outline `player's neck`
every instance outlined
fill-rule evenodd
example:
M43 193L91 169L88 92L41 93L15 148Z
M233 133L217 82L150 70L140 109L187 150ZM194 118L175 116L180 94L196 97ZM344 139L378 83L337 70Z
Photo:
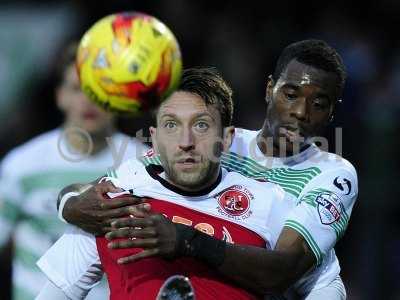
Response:
M65 139L72 151L81 154L90 155L95 155L103 150L108 147L107 138L111 137L116 130L111 126L99 131L90 133L78 127L67 124L65 124L64 129Z
M193 187L186 186L178 184L173 180L169 178L166 172L160 174L160 177L164 179L169 185L168 188L180 194L185 194L191 196L207 194L208 193L212 190L220 183L222 174L220 168L215 172L212 175L207 177L209 180L203 184Z

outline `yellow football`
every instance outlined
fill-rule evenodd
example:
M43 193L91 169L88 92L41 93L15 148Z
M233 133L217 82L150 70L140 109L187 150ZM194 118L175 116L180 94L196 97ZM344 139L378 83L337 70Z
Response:
M88 95L90 99L107 110L119 113L138 114L156 107L178 87L182 70L182 60L179 45L172 31L164 24L153 16L134 12L124 12L107 16L96 22L83 36L79 45L76 64L82 90Z

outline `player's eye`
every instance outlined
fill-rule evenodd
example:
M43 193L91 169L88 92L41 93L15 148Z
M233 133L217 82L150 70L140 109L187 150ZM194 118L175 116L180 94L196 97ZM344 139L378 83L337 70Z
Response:
M200 122L196 122L194 126L196 130L201 131L199 132L204 132L208 130L209 126L209 124L208 123L203 121L198 121Z
M292 101L296 99L297 97L298 96L294 93L290 92L284 92L284 94L286 98L287 99Z
M164 128L171 130L176 128L177 125L176 122L172 121L166 121L164 124Z
M323 110L327 108L328 106L327 101L325 101L322 99L321 99L318 98L313 101L313 105L316 109L321 110Z

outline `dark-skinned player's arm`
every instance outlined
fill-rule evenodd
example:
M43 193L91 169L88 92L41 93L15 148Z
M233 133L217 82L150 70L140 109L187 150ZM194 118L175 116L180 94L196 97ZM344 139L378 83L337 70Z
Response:
M308 270L321 264L324 256L329 254L337 242L345 233L358 193L358 183L356 171L349 163L344 162L337 168L333 168L316 177L308 186L307 191L301 196L300 200L287 217L275 247L274 251L268 251L258 248L244 247L226 244L224 258L218 268L220 272L246 287L260 291L284 291L304 275Z
M283 291L292 285L309 270L321 264L324 256L329 254L337 242L344 234L348 224L352 210L358 194L358 188L356 170L349 164L344 162L343 165L325 172L315 178L309 185L297 204L290 212L285 221L274 251L268 251L258 248L244 247L232 245L225 245L225 257L222 263L218 268L220 272L246 287L260 291Z
M127 263L153 256L161 256L167 258L173 258L185 256L197 259L216 269L223 275L233 280L243 287L261 295L269 293L282 293L314 265L316 260L314 255L303 238L294 229L284 228L277 243L275 250L268 250L264 248L231 244L217 239L186 225L173 223L162 215L158 214L153 214L143 218L126 218L113 222L113 227L121 228L106 235L109 240L116 238L136 237L136 239L119 240L110 243L112 248L128 248L133 247L144 248L142 252L119 260L119 263Z
M97 235L101 235L111 230L110 224L114 219L134 213L138 214L140 209L147 209L141 206L143 201L142 199L126 195L122 197L110 200L106 194L109 193L117 193L123 190L114 186L111 181L102 180L105 176L90 183L84 184L79 183L70 185L62 189L58 195L57 206L59 210L59 218L88 232Z
M257 247L227 244L225 250L225 258L222 264L217 268L220 272L243 286L261 294L274 293L283 293L315 265L316 259L304 238L293 229L285 227L280 236L276 248L272 251Z
M139 247L145 250L131 257L119 259L121 264L151 256L173 257L188 256L193 257L206 263L243 286L261 294L275 292L281 292L291 285L310 269L321 264L323 257L331 251L338 240L345 232L358 192L357 177L354 169L346 165L346 168L334 169L317 178L301 198L297 204L282 221L273 219L276 215L279 219L280 213L271 214L268 227L279 226L273 230L279 238L273 251L255 247L228 244L191 228L180 224L167 225L172 223L161 215L153 215L145 218L117 220L111 225L118 229L105 235L110 240L117 238L139 238L111 242L110 248L118 248Z

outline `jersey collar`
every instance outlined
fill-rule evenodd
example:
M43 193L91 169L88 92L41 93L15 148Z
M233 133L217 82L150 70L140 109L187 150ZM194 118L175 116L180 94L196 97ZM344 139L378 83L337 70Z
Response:
M180 195L184 196L195 197L202 196L206 195L210 193L220 184L222 177L222 169L220 169L218 177L216 181L210 186L204 189L202 189L198 191L186 191L172 184L160 176L160 174L165 171L164 170L162 166L158 165L151 164L146 167L146 170L151 177L159 182L166 188Z

